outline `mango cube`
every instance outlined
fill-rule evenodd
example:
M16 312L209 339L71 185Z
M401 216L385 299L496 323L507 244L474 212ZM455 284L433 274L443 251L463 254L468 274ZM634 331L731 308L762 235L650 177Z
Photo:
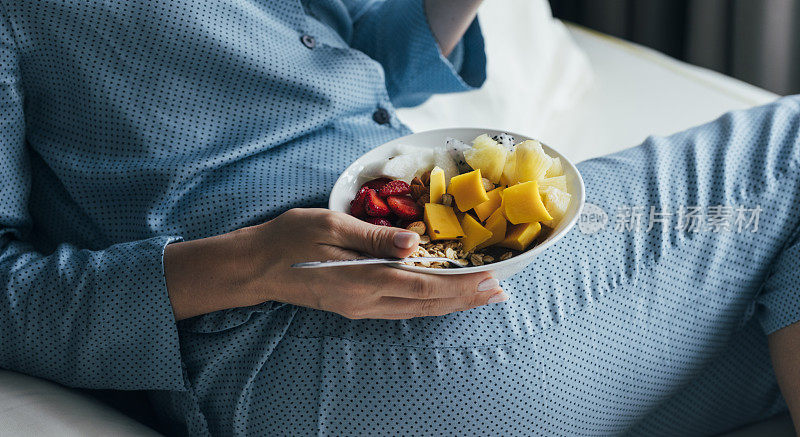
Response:
M547 172L553 164L553 159L545 153L540 143L534 140L527 140L515 146L516 164L515 169L517 182L537 181L544 178Z
M501 210L497 209L488 219L486 222L485 228L492 232L492 237L477 246L478 249L482 249L498 243L504 240L507 228L507 221Z
M497 245L504 247L522 251L526 249L540 233L542 228L540 223L535 222L509 226L505 238Z
M427 203L424 207L424 220L429 235L432 240L459 239L464 238L465 234L452 207L439 204Z
M483 242L490 239L493 235L492 232L483 227L478 221L469 214L462 214L460 218L460 224L464 232L465 236L462 242L464 251L470 251L478 245Z
M486 201L489 199L481 181L481 171L477 169L473 171L456 176L451 179L450 184L447 189L448 193L454 196L455 201L458 208L461 212L465 212Z
M474 210L480 221L486 221L486 219L500 207L502 199L502 193L504 189L503 187L499 187L486 193L490 199L474 207Z
M512 224L528 223L551 220L553 219L544 206L536 181L530 181L508 187L503 192L502 207L506 217Z
M443 194L445 194L446 190L445 173L443 169L437 166L431 171L429 184L430 190L430 203L441 203L441 199Z

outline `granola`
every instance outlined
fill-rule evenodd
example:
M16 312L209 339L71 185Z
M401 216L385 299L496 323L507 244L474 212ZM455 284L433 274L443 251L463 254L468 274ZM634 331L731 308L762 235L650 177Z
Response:
M454 260L460 264L466 266L479 266L495 262L495 257L479 252L467 252L463 250L462 243L458 241L446 241L432 242L428 239L423 238L417 250L408 256L413 257L442 257ZM453 268L453 265L449 263L431 262L406 262L405 265L415 265L433 268ZM511 257L511 252L506 252L509 254L507 259ZM504 260L501 256L500 260Z

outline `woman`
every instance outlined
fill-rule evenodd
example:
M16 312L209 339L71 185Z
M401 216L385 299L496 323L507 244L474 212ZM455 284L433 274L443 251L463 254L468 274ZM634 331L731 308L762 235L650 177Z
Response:
M435 92L462 91L483 83L485 65L475 0L191 2L182 0L77 2L2 2L0 69L0 173L0 266L5 302L0 308L1 366L79 387L149 391L167 431L183 434L596 434L693 434L719 432L787 409L769 364L767 333L790 408L797 408L797 365L798 243L798 99L785 99L766 107L730 114L712 124L581 165L590 201L608 210L657 206L661 219L687 205L724 206L752 211L763 208L757 231L706 232L661 222L648 231L606 229L591 235L575 231L502 288L487 273L445 279L376 267L294 271L287 266L296 261L351 256L356 251L401 257L414 249L418 237L398 229L375 227L326 210L290 208L322 205L340 170L371 147L409 132L394 116L394 107L418 104Z

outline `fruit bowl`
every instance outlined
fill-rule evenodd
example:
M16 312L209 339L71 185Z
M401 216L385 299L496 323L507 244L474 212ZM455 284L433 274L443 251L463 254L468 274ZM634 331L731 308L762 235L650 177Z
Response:
M329 200L329 209L347 213L350 207L350 203L363 183L371 178L363 175L365 168L396 155L398 145L426 148L440 147L447 138L454 138L468 143L481 134L496 135L507 133L511 135L518 141L533 139L524 135L491 129L477 128L449 128L416 133L393 140L377 147L358 158L342 173L334 185ZM549 156L560 158L566 178L568 191L572 198L564 216L544 240L511 258L485 265L451 269L436 269L427 267L396 264L397 268L421 273L442 275L465 274L484 271L492 271L496 279L505 279L523 270L539 255L565 235L577 222L585 200L585 191L582 177L573 163L557 151L542 143L542 147Z

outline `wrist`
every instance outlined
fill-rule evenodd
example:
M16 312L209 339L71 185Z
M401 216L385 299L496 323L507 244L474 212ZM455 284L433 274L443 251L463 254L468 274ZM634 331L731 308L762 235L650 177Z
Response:
M249 227L226 234L195 240L171 244L166 247L164 253L164 266L168 293L173 307L173 311L177 320L229 308L252 305L258 302L249 286L252 281L253 259L250 254Z

